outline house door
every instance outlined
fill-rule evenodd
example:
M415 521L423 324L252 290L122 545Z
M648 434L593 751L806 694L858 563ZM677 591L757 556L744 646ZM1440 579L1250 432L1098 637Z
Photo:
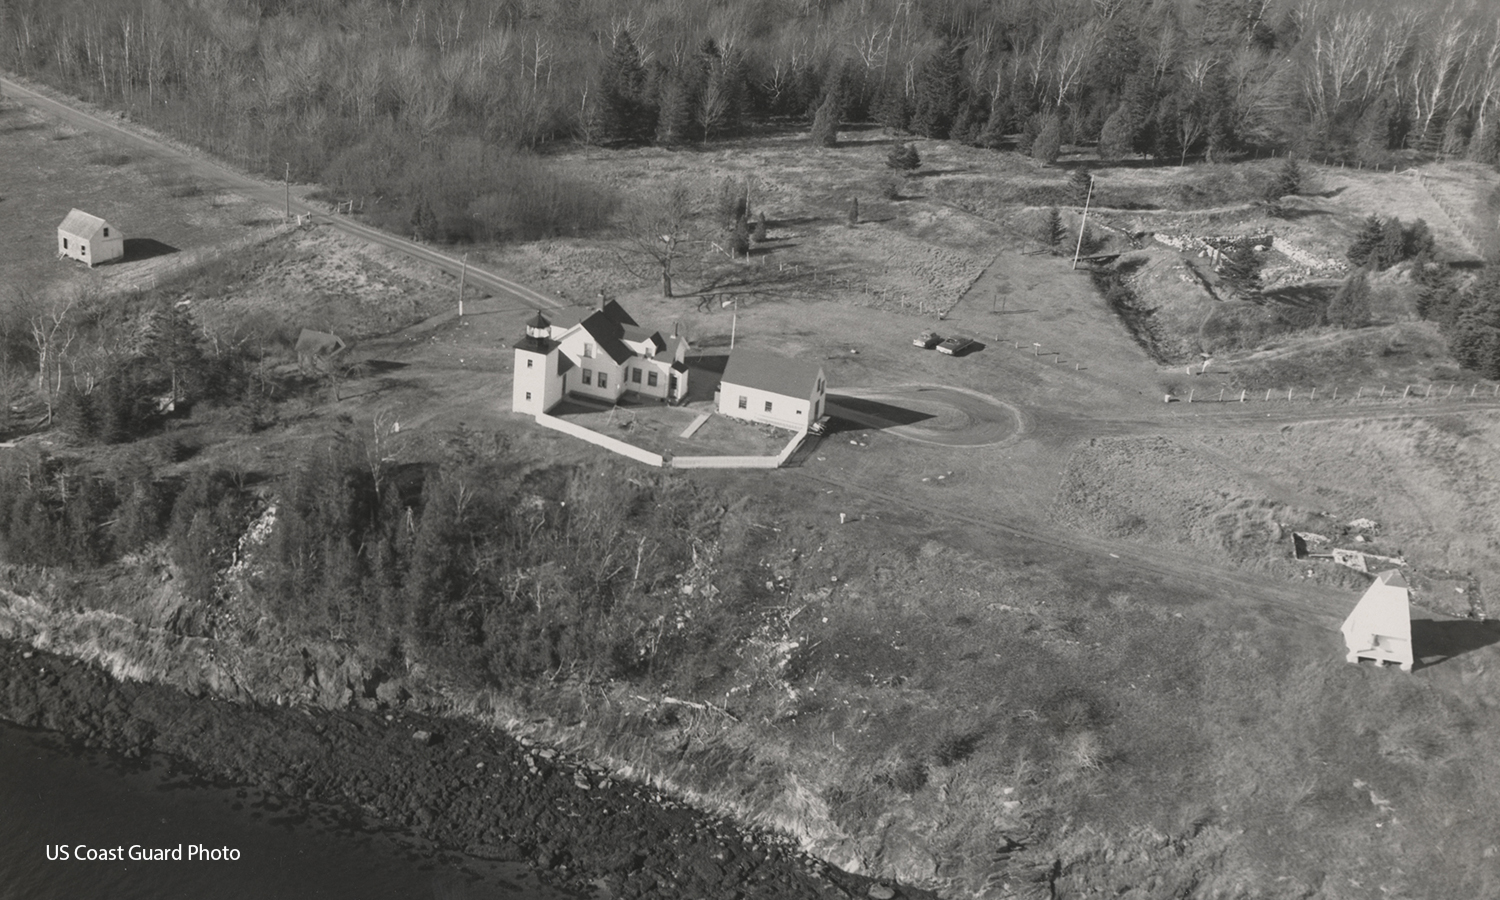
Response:
M674 373L669 375L668 398L674 400L677 398L678 384L678 376Z

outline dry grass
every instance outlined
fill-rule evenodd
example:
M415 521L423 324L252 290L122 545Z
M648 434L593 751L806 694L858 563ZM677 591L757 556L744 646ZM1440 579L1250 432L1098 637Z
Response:
M31 293L95 283L104 290L139 287L142 277L174 262L174 257L248 236L264 234L273 220L270 212L245 199L182 182L176 174L149 159L123 153L91 134L79 133L23 106L0 105L0 157L7 161L0 169L0 245L7 249L0 257L0 283L24 286ZM106 218L127 236L126 260L91 269L74 261L56 259L56 228L73 206Z

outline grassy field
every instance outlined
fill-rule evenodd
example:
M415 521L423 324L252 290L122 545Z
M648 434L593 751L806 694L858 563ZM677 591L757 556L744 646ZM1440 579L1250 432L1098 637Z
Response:
M698 356L721 357L730 343L821 361L833 392L877 394L884 404L934 384L995 397L1013 407L1020 429L991 444L941 447L883 428L843 424L796 471L676 473L711 492L765 542L754 573L717 572L708 553L682 576L681 619L715 623L744 613L714 606L714 579L745 579L765 602L752 637L662 683L599 683L570 672L499 700L524 728L795 836L836 863L941 887L954 896L1487 896L1500 887L1495 804L1500 791L1489 749L1500 737L1494 626L1421 609L1415 674L1346 665L1337 629L1363 579L1290 561L1287 531L1374 518L1385 546L1472 592L1428 601L1435 610L1480 611L1500 572L1495 547L1500 419L1479 405L1430 414L1335 404L1258 411L1160 402L1176 378L1131 338L1085 272L1036 249L1035 210L1068 199L1066 171L972 148L918 143L927 165L892 201L881 196L889 138L867 130L824 152L789 134L695 152L577 150L561 164L638 200L683 177L706 193L729 177L748 183L771 232L751 262L714 262L712 271L738 284L739 305L658 296L652 279L632 274L615 242L569 238L470 250L471 257L572 301L589 303L603 286L645 326L687 334ZM429 462L481 442L528 470L572 466L634 480L648 475L510 412L512 344L532 311L471 294L459 319L452 281L325 231L268 233L251 248L185 272L167 288L214 328L270 335L271 362L292 369L283 339L305 324L357 339L340 389L290 377L264 429L246 434L217 411L178 419L170 436L193 447L188 459L160 459L163 475L233 458L270 491L303 449L351 429L388 435L381 451L399 465ZM1268 347L1215 361L1198 385L1373 384L1452 371L1430 328L1397 318L1353 335L1281 332ZM183 193L74 136L55 142L47 124L12 109L0 114L0 142L45 169L63 146L106 216L204 224L158 234L176 247L224 246L264 225L229 199ZM1228 230L1256 224L1245 198L1269 162L1101 173L1111 221L1194 222ZM48 176L0 184L0 237L33 249L0 263L0 278L64 287L85 276L50 260L52 219L16 232L13 210L79 206L65 163ZM1213 302L1180 276L1175 251L1150 250L1147 271L1178 336L1200 328ZM1401 176L1325 172L1318 198L1343 223L1376 211L1357 197L1392 197ZM977 338L976 351L955 359L911 346L912 334L927 327ZM142 195L136 205L102 203L117 181ZM743 446L708 426L695 441ZM68 440L54 432L23 441L56 448ZM862 222L847 224L848 200L858 196Z

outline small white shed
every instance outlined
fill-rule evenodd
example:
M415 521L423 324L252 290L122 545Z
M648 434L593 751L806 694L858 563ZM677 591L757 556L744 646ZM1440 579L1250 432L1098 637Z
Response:
M813 361L788 358L776 354L737 349L731 353L722 378L719 391L718 413L796 431L806 431L825 411L826 380L822 366Z
M1409 589L1399 570L1390 570L1379 574L1341 627L1347 647L1347 661L1356 663L1361 659L1398 663L1402 671L1410 672L1414 662L1411 631Z
M117 229L101 218L76 209L71 210L58 228L58 257L68 257L84 262L90 266L124 257L124 237Z

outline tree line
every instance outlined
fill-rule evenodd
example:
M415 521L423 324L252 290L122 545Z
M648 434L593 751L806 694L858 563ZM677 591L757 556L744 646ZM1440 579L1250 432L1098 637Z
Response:
M716 650L747 638L774 602L756 574L769 537L711 489L671 475L631 476L614 466L524 471L471 432L454 435L441 459L399 464L368 434L346 430L304 450L277 480L226 462L189 464L187 473L166 476L149 443L124 448L100 460L35 451L7 455L0 472L0 560L87 575L132 553L159 552L172 562L173 584L186 601L183 627L228 638L224 623L359 646L374 660L434 663L456 678L511 684L564 668L591 671L600 677L678 679L686 689L717 676Z
M608 145L689 145L729 137L767 121L822 122L824 135L841 124L871 122L923 136L1054 155L1062 144L1097 144L1106 159L1144 154L1171 163L1268 147L1379 163L1400 148L1500 162L1500 24L1480 3L1334 0L1064 0L1048 4L954 0L793 0L763 3L435 0L286 3L275 0L132 0L100 5L74 0L6 0L0 4L0 65L105 103L260 172L317 181L369 201L404 228L422 195L435 205L436 236L457 239L522 238L591 227L607 218L609 199L546 169L524 170L525 153L569 140Z

